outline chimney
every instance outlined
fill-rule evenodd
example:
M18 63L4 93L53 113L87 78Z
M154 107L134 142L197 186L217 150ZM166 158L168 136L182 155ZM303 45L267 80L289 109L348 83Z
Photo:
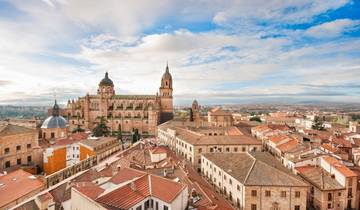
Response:
M136 187L134 181L131 181L130 186L130 187L132 191L136 191Z
M152 187L151 176L149 173L148 177L149 187L149 194L152 195Z

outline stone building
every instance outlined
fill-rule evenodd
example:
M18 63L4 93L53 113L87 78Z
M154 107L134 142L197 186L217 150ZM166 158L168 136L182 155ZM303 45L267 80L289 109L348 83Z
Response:
M233 126L227 127L219 127L207 126L203 123L201 127L197 126L195 122L188 121L184 122L173 120L158 126L157 136L161 143L166 145L189 162L200 171L200 157L202 153L241 153L249 151L262 151L262 143L254 138L253 137L244 135L239 129Z
M172 77L169 71L168 65L162 77L159 93L152 95L119 95L115 94L114 83L109 77L108 72L100 82L98 87L97 94L93 95L87 94L87 95L76 100L68 101L67 108L67 117L69 121L70 129L74 129L78 126L89 129L93 129L99 122L101 117L105 118L108 127L113 131L121 129L124 135L129 134L135 129L137 129L141 135L154 135L156 131L156 126L173 118L173 95L172 97L173 88Z
M4 125L0 126L0 170L10 170L15 168L19 168L36 169L36 167L41 165L41 150L38 144L38 135L36 130L20 126L9 124ZM32 170L30 171L35 173L37 172Z
M232 126L233 124L233 119L232 114L223 110L219 107L218 107L211 109L208 113L208 121L211 125L221 127L225 127Z
M211 153L201 155L201 172L210 183L214 186L216 190L225 195L229 200L237 209L256 210L280 210L284 209L293 210L305 210L307 203L307 196L308 184L303 181L298 177L292 174L268 153L262 152L253 152L249 153L225 153L221 154Z

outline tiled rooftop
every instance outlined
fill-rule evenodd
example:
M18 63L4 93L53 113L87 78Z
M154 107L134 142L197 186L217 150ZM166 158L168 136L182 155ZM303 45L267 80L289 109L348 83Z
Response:
M37 190L41 190L44 186L44 183L38 178L36 178L31 174L21 169L14 171L5 175L0 175L0 207L1 207L22 197Z
M270 186L307 186L307 184L294 175L272 156L270 154L263 152L253 152L251 153L211 153L203 154L205 157L236 179L245 185Z

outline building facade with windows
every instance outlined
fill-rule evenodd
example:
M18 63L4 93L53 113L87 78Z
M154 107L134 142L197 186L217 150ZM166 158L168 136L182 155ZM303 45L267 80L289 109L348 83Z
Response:
M98 87L97 94L93 95L87 94L87 95L76 100L68 101L66 112L70 127L70 129L74 129L79 126L85 129L93 129L100 121L100 117L104 118L108 127L113 131L117 131L121 129L124 135L129 134L135 129L137 129L141 135L154 135L158 124L165 122L173 118L173 84L172 77L169 71L168 65L162 77L159 93L152 95L119 95L115 94L114 82L110 79L107 72L104 77L100 82Z
M36 130L29 128L21 126L9 124L4 125L0 126L0 170L9 170L15 168L22 168L35 169L39 166L41 166L41 150L38 143L38 135Z
M204 127L197 127L195 122L188 122L184 124L175 121L171 121L158 126L158 136L159 142L168 146L179 155L189 162L200 171L200 155L206 153L241 153L251 151L262 151L262 143L254 138L249 136L244 135L235 127L214 127L210 126Z
M305 210L307 205L307 191L309 187L306 183L286 169L282 164L269 154L264 152L252 152L248 153L224 153L220 154L212 153L203 154L201 157L201 172L206 179L213 185L216 190L226 196L236 209L257 210L267 209L278 210L286 209L293 210Z

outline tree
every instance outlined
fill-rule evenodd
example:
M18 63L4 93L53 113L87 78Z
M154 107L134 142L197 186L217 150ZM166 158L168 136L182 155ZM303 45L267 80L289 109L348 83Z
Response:
M133 129L132 136L132 143L133 143L137 142L140 138L141 137L138 131L138 129Z
M108 127L106 125L106 121L104 117L102 116L100 119L100 121L98 125L94 128L93 133L95 137L108 136L110 132Z
M72 130L72 133L84 132L85 130L81 128L82 127L78 124L76 128Z
M122 131L120 123L118 126L117 135L117 140L121 141L123 143L122 135Z
M314 120L314 124L312 125L312 129L317 130L325 130L324 126L323 125L323 121L321 120L320 119L317 115Z
M261 123L262 122L260 118L256 116L253 117L252 118L251 116L250 121L256 121Z

